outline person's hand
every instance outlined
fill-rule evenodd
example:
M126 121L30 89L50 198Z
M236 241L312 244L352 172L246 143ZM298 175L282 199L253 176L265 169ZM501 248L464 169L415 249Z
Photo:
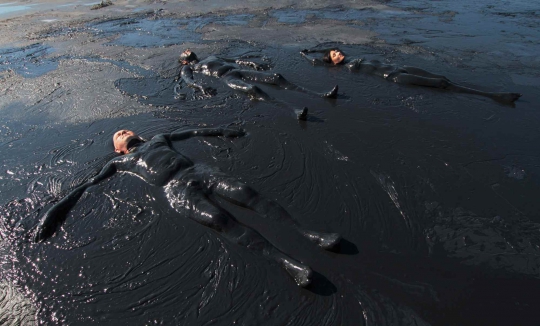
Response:
M228 137L241 137L245 135L245 131L241 129L230 129L228 128L223 130L223 136Z
M202 90L203 94L209 96L213 96L217 94L217 90L211 87L203 87Z
M267 70L271 67L267 64L255 64L255 69L261 71Z
M40 242L45 240L53 235L55 231L56 226L55 219L53 216L54 212L54 209L49 209L45 214L40 221L39 225L37 226L34 238L34 242Z

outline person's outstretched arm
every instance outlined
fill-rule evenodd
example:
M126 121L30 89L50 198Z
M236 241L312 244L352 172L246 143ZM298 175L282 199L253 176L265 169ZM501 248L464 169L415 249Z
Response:
M182 68L181 73L181 77L184 82L190 87L197 89L199 89L203 94L208 95L214 95L216 94L216 90L210 87L206 87L201 84L196 82L193 77L193 71L189 65L184 65Z
M35 242L39 242L45 240L50 237L55 233L58 226L60 224L65 220L67 214L75 205L86 190L88 188L113 175L117 170L115 161L111 161L102 169L100 173L83 184L77 187L61 200L51 207L42 217L39 224L36 229L34 240Z
M247 66L254 68L256 70L260 70L260 71L269 69L269 65L267 64L259 64L253 61L249 61L244 59L236 59L235 61L238 65Z
M247 57L242 58L242 57L234 59L235 58L226 58L220 57L219 59L223 60L223 61L231 63L235 63L241 66L245 66L250 67L256 70L268 70L270 65L266 64L260 64L253 61L249 61Z
M322 55L316 55L318 56L310 55L313 53L322 54L328 50L329 49L303 49L300 53L303 57L314 65L322 65L329 66L333 65L324 61L319 57Z
M201 136L209 136L240 137L246 134L244 131L239 129L221 128L200 128L196 129L191 129L179 131L174 132L168 135L167 135L171 141L183 140L194 137Z

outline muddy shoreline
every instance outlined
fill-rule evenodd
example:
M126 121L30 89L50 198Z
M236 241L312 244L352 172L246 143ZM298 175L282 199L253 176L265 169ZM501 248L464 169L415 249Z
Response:
M22 297L0 308L24 302L23 309L12 317L35 316L44 325L128 324L197 325L215 324L300 325L534 325L540 316L535 307L540 300L540 203L535 199L540 192L538 125L540 118L536 105L540 99L539 23L538 8L524 1L483 3L415 1L264 2L172 1L125 0L97 10L82 1L21 1L0 6L0 156L0 218L0 280L9 295ZM132 176L117 176L89 190L79 201L56 236L40 245L31 241L34 228L43 212L75 186L91 177L113 156L110 137L117 129L134 129L147 139L158 133L204 126L226 126L246 129L248 135L237 140L204 138L175 143L174 147L196 162L216 166L284 206L303 226L340 233L345 239L338 253L318 251L287 227L230 204L219 202L242 223L252 226L279 249L311 266L315 272L313 285L301 290L276 264L175 213L160 192ZM214 98L188 91L185 101L175 97L179 53L188 47L201 56L251 56L296 83L322 93L339 84L338 99L324 99L264 85L264 90L283 104L255 101L230 89L217 79L200 77L204 84L218 89ZM299 50L322 44L338 44L348 55L419 67L442 74L461 84L487 91L518 91L524 96L513 105L505 105L482 97L395 84L379 78L313 66L301 58ZM311 110L308 121L296 121L293 110L307 106ZM34 324L33 317L27 317L23 324Z

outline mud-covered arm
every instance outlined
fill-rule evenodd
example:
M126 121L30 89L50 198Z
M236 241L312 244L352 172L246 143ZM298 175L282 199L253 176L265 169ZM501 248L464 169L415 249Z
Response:
M251 61L244 59L236 59L235 61L238 65L247 66L251 67L257 70L267 70L269 69L269 65L267 64L260 64L253 61Z
M75 205L80 198L89 187L98 183L103 180L112 176L117 170L116 162L112 161L105 166L98 175L90 179L86 182L73 189L70 193L48 210L41 219L36 229L34 240L35 242L39 242L45 240L53 235L56 231L58 227L65 219L67 214Z
M256 70L268 70L270 65L266 64L260 64L253 61L248 60L248 58L239 58L235 59L231 58L219 58L222 60L231 63L235 63L241 66L245 66L250 67Z
M330 49L303 49L300 53L303 57L305 59L312 63L314 65L318 65L331 66L332 64L326 62L321 59L323 53Z
M179 131L174 132L166 136L172 141L183 140L194 137L201 136L209 136L240 137L246 134L244 131L239 129L223 128L201 128L197 129L191 129Z
M188 65L184 65L182 68L181 73L181 78L188 86L193 88L198 89L203 93L207 95L215 95L216 91L212 88L210 87L206 87L201 84L196 82L193 77L193 72L192 68Z
M352 60L346 64L346 66L349 70L353 71L357 71L360 70L362 63L365 60L361 58L357 58L357 59Z

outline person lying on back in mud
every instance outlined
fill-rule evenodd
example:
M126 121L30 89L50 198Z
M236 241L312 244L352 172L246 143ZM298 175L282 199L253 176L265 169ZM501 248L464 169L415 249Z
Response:
M345 65L350 71L357 72L362 72L382 77L388 80L396 83L438 88L458 92L485 96L500 102L507 103L512 103L523 95L519 93L493 92L486 92L466 87L452 82L444 76L432 73L417 67L407 66L398 66L390 64L384 64L377 60L354 59L348 62L344 53L338 48L330 48L328 49L305 49L300 52L302 56L315 65L319 64L328 66ZM309 54L314 53L322 53L322 57L316 57Z
M210 56L200 62L195 53L188 49L183 52L179 57L179 61L183 67L180 74L182 80L189 86L193 88L198 89L204 94L209 95L215 95L216 91L212 88L204 86L193 79L193 72L215 77L220 78L231 88L248 94L251 98L259 100L276 101L258 87L249 83L250 82L260 83L274 85L284 89L297 91L320 97L333 98L337 97L338 88L337 84L330 92L324 93L319 93L297 85L287 80L280 73L271 73L262 71L266 66L242 59L233 59ZM307 108L305 108L297 114L299 119L305 120L307 113ZM242 67L249 67L253 69L247 69Z
M222 172L216 168L194 162L173 148L172 142L186 139L197 136L208 136L239 137L244 135L244 131L224 128L202 128L157 135L146 142L133 131L121 130L113 134L114 151L122 155L113 159L106 164L98 175L77 187L48 210L41 219L35 233L35 241L39 242L51 237L86 190L117 173L134 174L151 185L161 189L173 209L183 215L220 233L227 239L277 261L294 279L299 286L305 287L311 282L312 272L309 267L283 253L271 244L261 235L251 228L240 223L211 197L217 196L231 203L250 209L267 218L276 219L298 230L304 237L326 250L333 250L339 243L342 237L338 234L310 231L301 228L284 208L277 203L262 196L253 188Z

